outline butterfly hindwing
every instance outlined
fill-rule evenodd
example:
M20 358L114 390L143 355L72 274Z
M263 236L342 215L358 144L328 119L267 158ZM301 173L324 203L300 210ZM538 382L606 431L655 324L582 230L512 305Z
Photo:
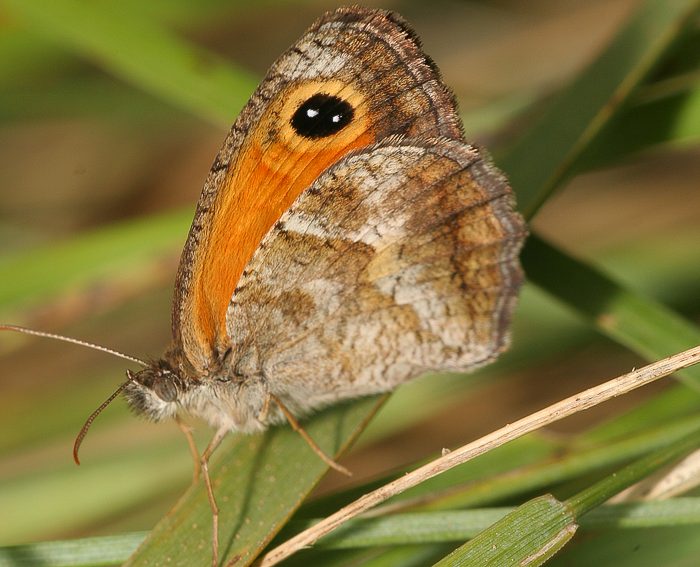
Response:
M242 275L228 310L227 328L231 341L234 373L256 373L280 397L299 411L344 398L384 391L431 369L469 370L493 359L507 344L507 329L521 275L517 257L526 231L522 220L513 210L512 192L504 179L474 147L442 138L420 141L391 138L382 143L354 152L323 173L293 204L267 234Z

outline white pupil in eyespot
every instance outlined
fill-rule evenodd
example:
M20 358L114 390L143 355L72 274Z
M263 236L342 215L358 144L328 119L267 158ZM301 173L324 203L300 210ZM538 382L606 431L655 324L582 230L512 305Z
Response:
M312 118L313 118L317 117L320 113L319 109L309 108L307 110L306 108L306 113L307 117ZM340 114L336 114L331 117L331 121L334 123L338 123L340 122L342 117Z

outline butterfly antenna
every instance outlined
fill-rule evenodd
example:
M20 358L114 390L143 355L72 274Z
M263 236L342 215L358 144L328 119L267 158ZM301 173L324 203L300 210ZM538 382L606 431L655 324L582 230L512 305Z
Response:
M19 333L52 339L66 342L89 348L94 350L101 351L126 360L139 364L145 368L149 366L147 363L137 358L103 346L61 335L35 330L19 326L13 325L0 324L0 330L14 331Z
M127 370L128 380L123 383L88 417L75 439L73 450L73 457L76 464L80 466L79 449L86 435L92 424L98 416L134 379L132 373Z

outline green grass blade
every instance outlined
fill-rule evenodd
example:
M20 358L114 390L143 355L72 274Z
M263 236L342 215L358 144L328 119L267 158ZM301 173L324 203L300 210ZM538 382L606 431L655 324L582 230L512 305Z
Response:
M586 529L620 528L628 529L664 527L673 527L687 525L697 525L700 521L700 497L684 497L658 501L624 503L600 506L586 514L581 520L581 526Z
M19 463L12 467L4 466L0 473L0 510L12 510L12 521L0 521L0 543L23 543L39 537L55 538L57 534L81 533L140 508L151 509L153 501L166 500L143 525L148 527L167 510L188 485L193 465L182 437L174 426L154 429L155 437L150 437L136 421L122 425L114 424L113 430L133 432L135 439L130 447L110 446L108 442L102 450L94 445L111 436L103 429L96 432L83 456L83 465L79 470L71 460L70 449L73 435L55 442L43 460L41 453L34 456L37 470L28 470Z
M683 415L696 415L700 409L700 395L694 390L688 388L682 383L671 387L624 414L612 417L586 433L584 442L594 443L603 442L608 442L627 436L629 431L643 430L651 423L665 423Z
M444 545L425 545L421 546L413 546L395 547L384 553L364 560L360 563L354 562L343 563L343 567L355 567L360 564L363 567L423 567L432 563L444 555L449 549L445 549ZM343 555L349 555L348 550L342 550ZM305 563L308 565L314 563Z
M239 436L226 445L215 458L211 476L221 511L220 518L221 556L222 564L236 558L236 565L246 565L253 561L259 552L274 536L327 470L327 466L311 450L303 439L288 427L277 427L263 435ZM211 510L201 482L184 495L178 504L154 529L144 543L129 561L127 565L162 564L192 566L211 564ZM367 399L354 404L338 406L323 412L307 425L307 431L328 455L337 455L348 446L380 404L376 399Z
M185 109L218 125L228 126L247 99L257 82L252 75L211 53L172 35L161 26L147 18L135 17L129 10L118 3L88 2L77 0L49 0L26 2L22 0L6 0L5 4L25 25L57 41L62 45L97 62L116 75L170 103Z
M659 359L700 344L700 330L694 325L663 306L622 286L591 267L568 256L537 237L532 235L523 252L522 259L529 279L569 306L614 340L649 359ZM679 372L679 376L696 386L700 386L700 368L692 367Z
M413 511L456 509L496 504L520 498L586 476L599 476L653 450L667 446L697 429L700 424L700 418L695 415L661 426L656 426L611 443L604 441L591 446L585 434L562 444L548 443L538 435L530 435L501 447L429 480L391 500L390 506L401 506ZM333 511L349 501L370 491L393 478L384 478L383 482L360 485L348 493L340 494L304 506L298 514L302 518L317 516ZM282 543L284 537L294 535L282 532L275 543Z
M694 431L667 446L657 450L587 488L566 501L574 513L579 517L602 504L616 494L628 487L645 478L660 468L689 453L700 446L700 427Z
M0 259L0 272L14 274L0 286L0 314L6 317L13 312L45 302L68 291L86 287L95 282L116 286L127 277L133 286L134 273L143 274L144 279L165 259L174 257L177 253L178 239L185 234L191 218L191 211L176 211L171 213L113 225L58 244L51 244L31 252L15 253ZM52 267L51 277L47 277L47 265Z
M589 567L593 566L636 567L696 567L700 554L700 540L697 526L678 526L671 528L628 530L603 530L587 534L586 538L576 539L551 561L551 567Z
M505 508L489 508L470 510L454 510L435 512L421 512L397 514L364 519L360 518L352 520L333 533L319 540L316 545L318 548L339 549L349 549L361 547L389 546L463 541L474 537L489 526L503 518L507 514L513 511L512 507ZM299 532L313 525L318 520L311 520L304 522L290 522L290 529Z
M353 520L336 532L316 543L319 550L330 549L345 550L383 546L414 545L429 543L448 543L473 538L489 526L513 511L512 507L399 514L384 517ZM122 564L147 535L143 531L119 535L42 543L0 548L0 567L71 567ZM700 498L686 497L663 501L618 504L602 506L585 515L580 522L582 530L655 528L700 525ZM406 561L420 553L416 547L407 549L398 548L394 551ZM304 522L292 522L290 527L298 531L314 524L316 520ZM395 555L390 564L396 565Z
M508 472L494 472L473 480L466 477L462 484L444 489L438 488L419 508L424 509L462 508L487 505L508 500L541 491L550 486L557 485L588 475L599 475L634 458L639 458L650 451L669 445L697 429L700 424L699 418L694 416L621 439L613 443L601 443L595 446L586 448L584 443L580 444L572 439L569 453L558 457L562 450L552 447L548 458L541 458L535 464L511 468ZM430 480L424 489L428 490L432 487ZM459 468L468 470L468 463Z
M320 549L349 549L365 547L454 542L474 538L485 529L514 511L514 507L497 507L469 510L449 510L437 512L420 512L390 515L381 517L352 520L332 534L319 540L316 545ZM581 529L596 530L606 528L627 529L667 527L690 525L700 526L700 498L687 497L662 501L627 503L602 506L592 510L579 520ZM305 522L292 522L289 526L298 532L311 526L318 520L312 520Z
M556 100L537 124L522 137L500 163L517 192L520 207L528 217L532 216L552 191L577 170L578 160L585 149L670 47L678 34L698 8L697 0L646 0L608 47Z
M547 561L571 539L578 527L578 518L600 505L608 499L662 467L700 446L700 429L696 428L693 432L668 446L646 456L587 488L563 503L550 495L541 496L526 503L496 522L435 565L540 565Z
M499 567L505 565L540 565L550 558L572 538L578 527L573 514L567 506L550 495L546 495L527 502L482 532L473 539L457 549L437 563L435 567L470 566Z
M51 542L46 542L35 544L0 548L0 567L91 567L115 565L121 564L128 556L144 539L146 533L141 532L110 536Z
M640 151L656 145L667 143L682 144L696 143L700 138L700 89L695 89L634 105L622 111L600 135L594 144L583 153L579 161L579 168L588 169L612 163L634 152Z
M672 45L675 38L697 10L699 2L685 1L670 2L648 0L602 55L560 96L540 122L532 128L504 158L502 164L518 193L520 207L528 217L532 217L549 194L580 167L583 153L587 148L595 148L599 142L596 137L620 108L622 103ZM596 269L577 261L544 242L536 236L532 235L521 257L529 279L588 319L607 335L649 359L657 359L700 344L700 330L671 311L651 300L622 286ZM680 374L694 384L700 383L700 369L690 369Z
M603 529L594 534L595 549L591 550L586 541L576 542L570 554L565 554L557 564L566 565L591 565L591 557L597 555L599 560L615 558L615 565L653 566L658 565L694 565L697 561L698 543L697 528L684 528L680 522L671 529L645 531L643 536L633 530L629 538L619 533L610 538L612 531ZM652 472L700 446L700 429L669 446L645 457L586 489L566 502L580 514L584 514L607 499L618 491L646 477ZM629 563L630 551L639 551L644 541L645 553L632 557L633 561ZM634 515L634 504L630 504L629 514ZM581 550L580 543L583 543L583 554Z

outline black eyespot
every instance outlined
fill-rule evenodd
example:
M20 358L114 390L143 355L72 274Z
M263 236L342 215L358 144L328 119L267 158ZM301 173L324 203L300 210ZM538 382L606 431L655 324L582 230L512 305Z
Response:
M353 107L347 101L332 95L320 93L312 96L301 105L294 114L291 120L291 125L300 136L313 139L329 136L338 132L350 123L354 115Z

